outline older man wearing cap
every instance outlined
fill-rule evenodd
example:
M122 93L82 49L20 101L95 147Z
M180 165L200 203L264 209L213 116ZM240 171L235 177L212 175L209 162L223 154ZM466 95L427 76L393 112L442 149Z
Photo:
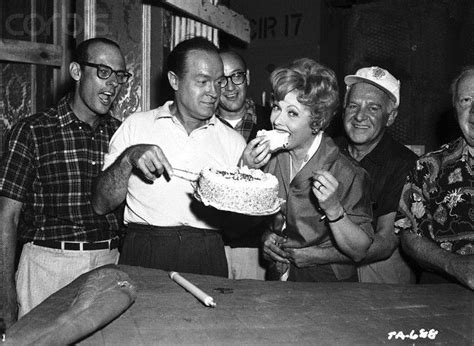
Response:
M397 115L400 101L400 82L386 70L379 67L367 67L357 71L355 75L349 75L344 78L347 88L344 101L345 111L343 121L347 138L337 138L338 144L368 172L372 182L370 194L373 202L373 227L375 231L374 240L368 251L367 256L358 266L359 281L364 282L393 283L405 283L414 282L414 276L411 270L398 251L399 240L394 231L394 225L400 196L406 176L418 157L403 145L393 139L386 130L394 121ZM328 263L350 263L352 262L335 248L328 250L315 246L304 252L294 248L292 255L297 265L303 266Z
M355 75L347 75L344 80L347 86L345 101L344 128L347 135L347 141L344 146L350 155L360 163L367 171L372 180L371 191L374 217L373 222L375 233L374 240L362 265L358 267L359 278L361 282L400 283L414 282L414 274L399 252L399 241L394 231L394 223L398 208L398 204L405 179L410 169L414 166L417 156L403 145L393 139L386 129L393 124L398 114L398 108L400 101L400 82L386 70L379 67L366 67L358 70Z

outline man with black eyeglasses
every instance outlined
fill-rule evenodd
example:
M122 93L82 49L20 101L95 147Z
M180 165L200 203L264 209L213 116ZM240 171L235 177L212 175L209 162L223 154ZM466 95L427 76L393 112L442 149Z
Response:
M270 120L270 111L259 105L255 104L253 100L247 97L247 90L249 86L249 71L243 58L237 52L226 49L221 49L220 54L223 64L226 83L222 84L221 95L219 101L219 105L216 113L223 123L237 131L246 139L247 143L256 137L257 132L262 129L269 130L272 128ZM266 277L263 262L261 263L259 251L260 240L263 230L252 229L236 237L224 237L226 253L229 270L229 278L236 279L258 279L262 280Z
M112 104L131 75L126 71L125 60L116 42L103 38L94 38L83 42L75 49L73 61L69 64L69 72L75 83L74 91L62 98L55 107L20 120L10 131L0 167L0 273L5 321L8 327L16 320L17 301L20 318L53 293L71 282L80 275L102 265L118 263L118 232L120 224L120 216L112 213L100 216L94 213L90 202L93 179L99 174L110 139L121 123L110 114ZM15 251L17 238L24 242L15 282Z
M224 74L226 78L226 83L222 85L217 116L227 125L233 128L237 131L246 139L247 143L256 137L257 131L262 129L269 130L272 128L270 120L270 111L261 106L256 104L252 99L247 97L247 92L250 82L250 73L243 58L239 54L234 51L223 49L220 54L224 67Z

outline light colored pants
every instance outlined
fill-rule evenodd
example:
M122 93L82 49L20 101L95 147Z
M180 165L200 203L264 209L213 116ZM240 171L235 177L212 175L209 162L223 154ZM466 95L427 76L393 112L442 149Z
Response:
M18 269L16 274L17 296L19 307L19 318L27 313L55 292L69 284L79 276L91 270L104 265L118 263L119 254L118 249L108 250L79 251L69 250L54 249L33 245L33 243L26 243L23 248Z
M259 257L259 249L255 248L237 247L233 248L229 246L225 246L225 251L228 264L228 277L231 279L248 279L265 280L265 274L266 270Z
M371 263L366 265L362 265L357 268L360 282L373 283L404 284L415 284L415 273L406 261L402 258L399 248L396 248L392 256L385 260Z

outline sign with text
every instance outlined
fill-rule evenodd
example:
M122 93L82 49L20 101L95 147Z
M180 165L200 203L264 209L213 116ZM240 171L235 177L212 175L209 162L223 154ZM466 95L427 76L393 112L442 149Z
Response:
M269 97L271 93L269 82L269 76L275 67L286 64L297 58L308 57L319 61L321 0L310 1L306 0L265 0L259 1L237 0L229 0L229 7L248 18L250 25L250 36L251 42L244 49L237 49L241 55L245 58L250 71L250 80L249 95L259 104L264 103L268 105Z
M295 37L301 34L301 25L303 18L303 13L293 13L277 16L279 17L271 16L263 17L252 19L250 19L250 24L251 34L250 36L251 40L262 39L267 39L283 37Z

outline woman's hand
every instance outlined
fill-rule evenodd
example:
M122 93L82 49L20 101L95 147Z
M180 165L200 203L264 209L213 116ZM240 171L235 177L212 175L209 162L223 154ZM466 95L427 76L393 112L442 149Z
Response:
M268 231L262 236L263 244L263 255L266 260L286 263L289 264L289 260L287 258L287 253L281 249L281 245L285 243L286 238L280 236L272 232Z
M246 147L243 152L241 159L243 165L256 169L263 167L267 164L271 157L269 145L268 142L262 143L263 137L256 137L248 143Z
M341 204L337 195L337 191L339 184L335 177L327 171L319 170L314 172L312 188L313 193L317 199L321 208L329 219L334 219L340 216L343 212L343 208Z

